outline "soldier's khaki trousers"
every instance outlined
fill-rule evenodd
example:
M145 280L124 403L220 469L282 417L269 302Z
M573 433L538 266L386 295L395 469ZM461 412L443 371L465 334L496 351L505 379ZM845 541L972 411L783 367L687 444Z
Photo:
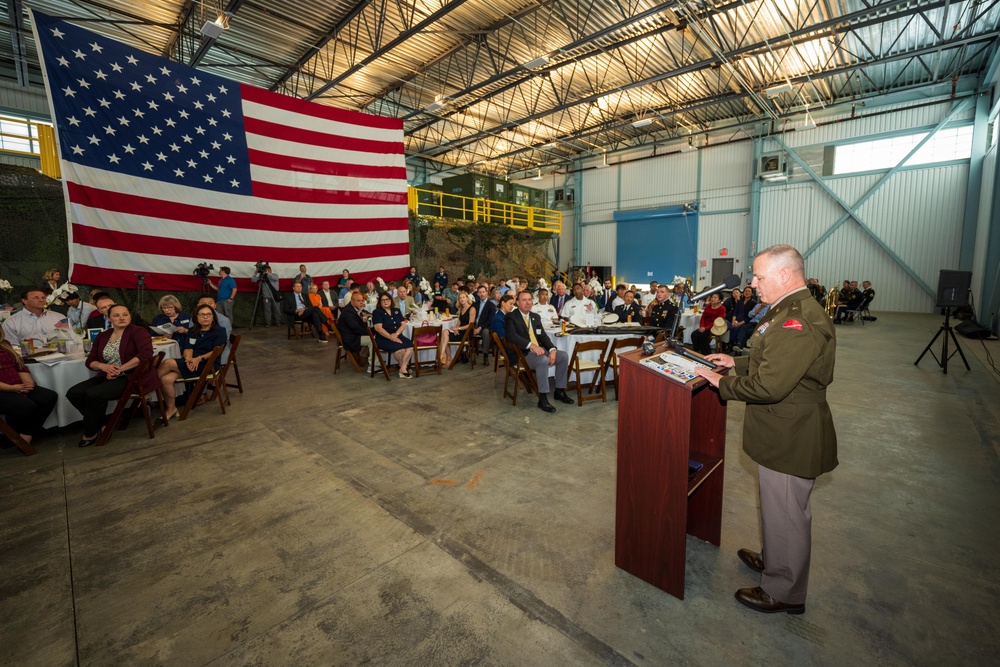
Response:
M774 471L758 465L759 492L762 532L762 547L761 556L765 566L760 585L768 595L787 604L804 604L806 600L810 564L811 542L811 518L810 497L815 480L798 477Z

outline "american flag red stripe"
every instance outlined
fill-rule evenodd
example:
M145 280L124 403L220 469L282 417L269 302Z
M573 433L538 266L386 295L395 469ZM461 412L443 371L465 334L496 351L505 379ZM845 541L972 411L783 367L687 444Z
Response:
M200 289L201 280L191 272L201 262L230 266L238 283L248 280L256 260L270 261L285 287L303 262L314 277L338 276L345 267L360 279L399 279L409 266L407 195L402 121L328 107L255 89L145 53L38 12L32 12L60 147L71 242L71 279L78 283L112 287L134 287L136 273L146 273L149 288L184 291Z

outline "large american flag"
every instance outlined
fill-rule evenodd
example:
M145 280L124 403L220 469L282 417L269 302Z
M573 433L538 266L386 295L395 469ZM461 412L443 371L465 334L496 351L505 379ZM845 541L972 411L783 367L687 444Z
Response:
M31 12L58 138L69 228L72 282L111 287L135 287L135 273L147 273L146 284L153 289L185 291L200 290L201 280L192 273L200 262L229 266L241 289L248 289L255 261L269 261L287 290L301 263L315 279L350 271L356 280L402 278L409 266L407 191L402 121L333 108L280 95L238 83L143 52L38 12Z

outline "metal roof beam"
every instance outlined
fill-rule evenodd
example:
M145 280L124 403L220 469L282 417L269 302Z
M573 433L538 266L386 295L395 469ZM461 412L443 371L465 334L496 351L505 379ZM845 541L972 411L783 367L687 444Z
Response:
M7 11L11 29L12 52L18 85L25 87L29 86L28 62L23 29L23 6L21 0L7 0Z

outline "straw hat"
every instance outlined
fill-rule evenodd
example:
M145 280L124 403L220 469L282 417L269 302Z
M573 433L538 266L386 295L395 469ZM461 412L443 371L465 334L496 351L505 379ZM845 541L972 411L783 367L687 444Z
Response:
M713 335L720 336L726 333L728 329L725 320L721 317L715 318L715 320L711 328L711 332Z

